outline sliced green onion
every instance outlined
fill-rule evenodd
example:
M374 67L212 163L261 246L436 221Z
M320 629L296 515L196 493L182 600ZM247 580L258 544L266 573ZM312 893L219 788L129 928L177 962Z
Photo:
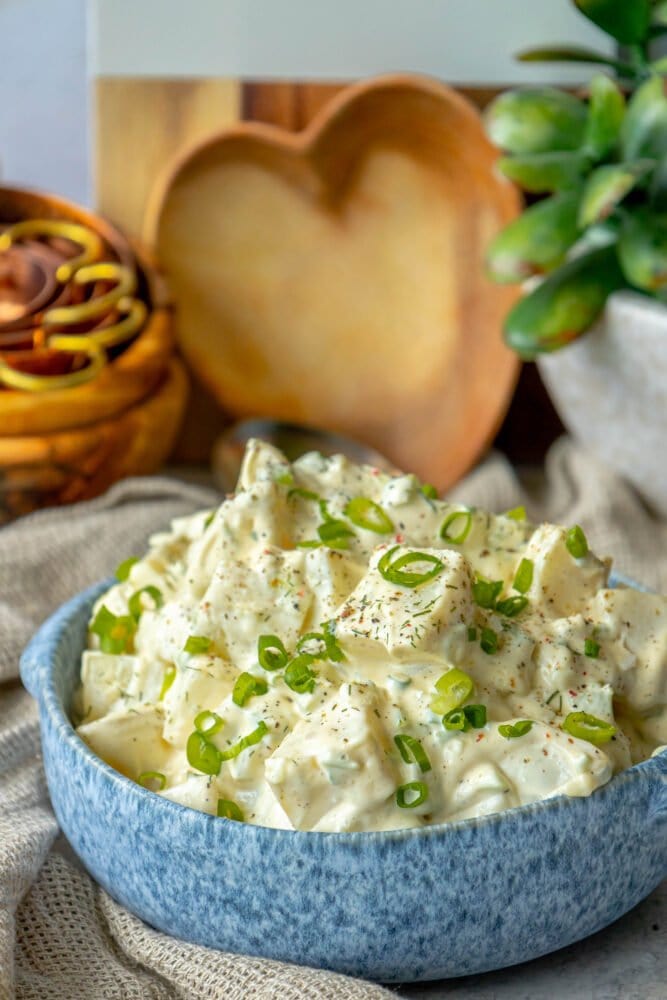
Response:
M572 736L592 743L596 745L601 745L612 739L616 732L615 726L583 711L578 711L568 714L562 724L561 729Z
M526 510L524 505L520 505L507 511L503 515L516 521L522 521L526 520Z
M504 724L499 726L499 731L500 735L507 739L519 738L527 734L532 728L533 724L533 720L520 720L513 724Z
M494 630L484 626L481 630L480 647L486 654L491 655L495 654L498 650L499 642L498 636Z
M411 809L417 807L427 800L428 796L428 787L424 782L418 781L414 781L399 786L396 792L396 802L399 807Z
M320 541L330 548L343 549L348 547L348 538L354 536L354 533L345 522L330 517L318 526L317 531Z
M208 653L212 644L212 640L205 636L189 635L184 645L183 650L189 654L195 655Z
M200 732L196 730L189 736L186 746L186 756L191 767L206 774L215 775L219 774L223 756L216 746L212 743Z
M399 751L404 762L408 764L415 763L418 765L422 773L428 772L431 768L431 763L419 740L411 736L404 734L399 734L394 737L394 741Z
M467 638L469 642L476 641L477 637L477 628L473 626L467 628Z
M311 501L320 502L320 497L314 492L299 487L295 487L290 489L287 495L288 499L291 499L297 497Z
M138 558L133 556L126 559L119 564L115 572L116 579L120 582L124 582L128 579L131 568L138 562Z
M265 722L261 721L256 729L226 750L219 752L221 761L226 761L235 758L244 750L251 746L259 743L267 733L268 729Z
M451 711L444 715L442 719L442 724L446 730L457 731L464 731L471 727L463 710L459 708Z
M534 564L532 560L526 558L522 558L514 578L513 584L513 588L522 594L527 593L531 586L533 581L534 569Z
M474 690L474 682L470 676L456 667L446 672L436 681L435 686L438 696L432 700L430 708L439 715L445 715L455 709L460 708L463 704L472 694Z
M296 543L296 547L312 549L318 548L322 547L322 542L318 540L312 539L307 539Z
M102 652L113 654L120 654L131 650L133 638L136 630L136 620L131 616L116 616L104 605L102 604L90 626L90 631L99 637Z
M204 710L195 717L194 724L196 730L203 735L207 736L211 736L221 730L224 724L224 720L216 713L208 710Z
M239 822L244 822L244 814L238 805L232 800L222 799L218 799L217 804L217 816Z
M485 609L495 609L496 601L502 590L503 584L502 580L493 581L487 580L481 577L477 577L472 585L472 595L473 599L478 606Z
M163 699L175 680L176 674L176 668L172 663L165 668L163 676L163 680L159 696L159 700Z
M258 642L258 662L264 669L271 672L283 668L288 662L289 656L285 647L279 637L269 634L259 635Z
M208 528L213 521L215 516L215 510L209 513L204 521L204 531Z
M394 531L394 524L381 506L370 499L362 496L358 496L350 500L344 510L344 514L354 525L379 534L386 534Z
M497 602L496 607L496 611L508 617L515 617L523 611L528 604L528 598L522 595L515 595Z
M485 705L481 704L476 704L472 705L466 705L463 709L466 719L473 729L478 729L482 728L486 725L487 719L487 710Z
M275 477L275 482L281 485L288 486L293 486L294 482L294 477L291 471L286 471Z
M453 512L446 517L442 524L439 532L440 538L447 542L454 544L460 544L464 542L470 531L472 524L473 512L468 510L466 511L457 511ZM456 530L456 521L462 522L457 532Z
M290 661L286 668L284 676L285 682L289 688L297 693L310 693L314 690L316 675L310 668L310 664L314 662L314 657L306 653L301 653Z
M155 771L147 771L140 774L137 779L138 784L147 789L153 791L160 791L166 786L166 778L163 773Z
M565 544L569 552L574 558L579 559L585 557L589 550L587 539L583 531L579 525L575 525L568 530L566 534Z
M232 699L235 704L242 708L252 696L266 694L268 689L267 682L247 672L242 672L236 680L232 693Z
M312 657L313 661L318 660L328 659L334 662L341 662L345 657L334 637L330 632L325 631L321 633L311 632L307 633L300 637L296 645L296 653L305 653ZM317 648L313 651L312 644L317 643ZM310 644L311 648L307 648Z
M584 653L587 657L595 659L599 656L600 646L598 642L591 638L586 638L584 644Z
M147 594L153 601L157 610L164 605L164 599L160 590L156 587L152 585L148 585L135 592L130 598L128 602L128 608L132 617L138 622L144 610L141 598L143 594Z
M428 553L420 552L408 552L398 557L392 562L391 558L399 546L395 546L382 556L378 563L378 569L383 578L393 584L414 588L435 578L444 570L444 564L436 557ZM430 563L433 568L421 573L407 572L402 568L413 563Z
M434 500L438 498L438 492L436 488L432 485L428 483L423 483L420 488L422 494L428 499Z

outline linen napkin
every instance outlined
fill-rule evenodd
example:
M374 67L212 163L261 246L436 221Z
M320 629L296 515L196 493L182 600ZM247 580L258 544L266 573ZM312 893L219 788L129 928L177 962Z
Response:
M181 942L150 928L118 905L80 869L61 836L49 803L39 753L37 708L18 680L18 655L39 624L62 602L91 583L110 575L122 559L143 549L149 533L167 526L170 519L221 502L214 491L158 476L119 483L101 498L69 507L38 512L0 529L0 1000L135 1000L378 1000L395 995L384 987L324 971L215 951ZM582 525L597 554L614 556L616 569L661 592L667 592L667 523L655 518L631 489L565 437L551 448L542 474L519 477L502 455L492 454L449 495L453 499L499 512L525 502L530 520Z

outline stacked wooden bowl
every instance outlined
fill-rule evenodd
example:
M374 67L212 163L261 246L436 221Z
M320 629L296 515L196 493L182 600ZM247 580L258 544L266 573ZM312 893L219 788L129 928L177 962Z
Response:
M169 453L181 419L187 395L187 380L181 363L174 357L171 313L157 275L115 228L101 218L59 198L0 187L0 522L38 507L93 497L122 477L155 472Z

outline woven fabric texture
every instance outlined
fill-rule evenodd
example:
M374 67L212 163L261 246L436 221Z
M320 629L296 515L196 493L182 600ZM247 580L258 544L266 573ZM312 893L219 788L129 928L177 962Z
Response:
M201 1000L377 1000L395 995L383 987L323 971L217 952L175 940L150 928L120 907L77 866L59 832L49 802L39 755L37 708L18 680L18 655L39 624L61 603L87 585L108 576L122 559L141 550L150 532L166 526L170 519L220 502L216 492L165 478L129 480L112 488L105 496L76 506L37 513L0 529L0 1000ZM530 519L581 524L598 554L614 556L616 569L661 592L667 592L667 524L653 517L633 491L566 438L551 448L543 475L519 478L502 456L492 455L451 493L452 499L499 511L525 502Z

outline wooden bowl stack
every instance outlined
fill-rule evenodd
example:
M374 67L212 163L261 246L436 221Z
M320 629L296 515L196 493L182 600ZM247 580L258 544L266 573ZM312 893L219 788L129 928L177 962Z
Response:
M157 274L114 227L100 217L62 199L11 188L0 188L0 240L16 223L28 220L59 220L84 226L98 237L103 261L123 265L137 283L132 298L143 321L131 338L97 351L95 370L86 371L86 354L65 353L51 347L50 334L80 335L84 344L87 333L108 330L118 319L112 307L104 318L59 329L57 325L44 328L48 308L52 317L61 304L105 294L111 285L99 280L91 290L75 288L70 295L58 262L76 255L75 245L46 235L7 246L0 243L0 522L42 506L70 502L96 496L119 478L155 472L169 454L182 417L187 394L187 381L182 364L175 358L171 314ZM27 373L26 388L20 380Z

